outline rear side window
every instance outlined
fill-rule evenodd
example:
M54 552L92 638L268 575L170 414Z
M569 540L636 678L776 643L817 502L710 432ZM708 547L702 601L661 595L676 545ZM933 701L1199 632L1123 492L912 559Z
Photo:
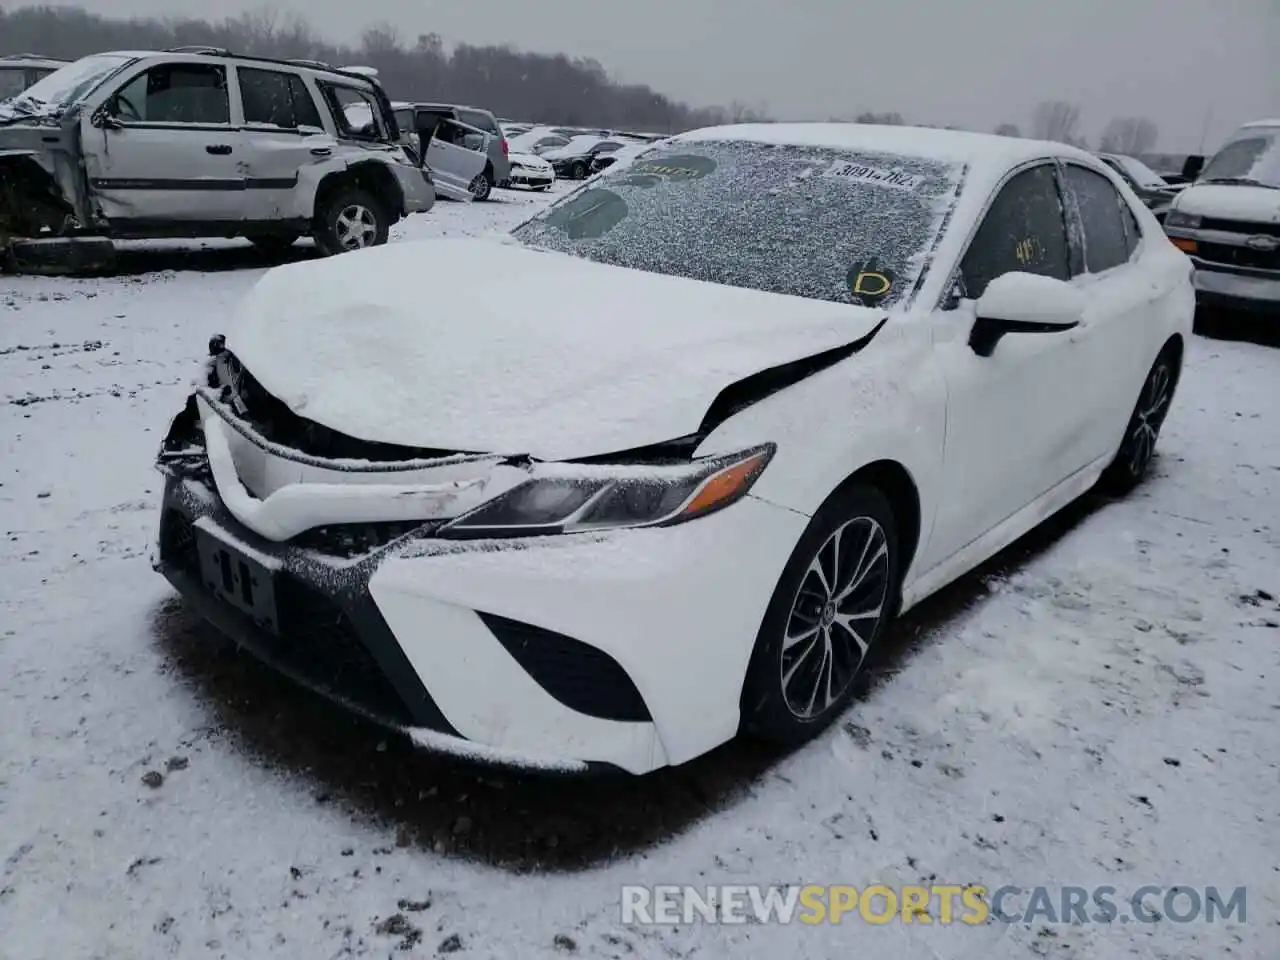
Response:
M230 120L229 104L225 67L192 63L188 64L169 64L153 67L135 78L118 91L110 101L110 113L125 122L184 124L228 124Z
M991 281L1009 272L1025 272L1066 280L1070 277L1069 251L1064 216L1053 167L1043 164L1017 174L1007 182L993 202L976 233L962 263L961 270L966 296L975 299L981 296Z
M1130 249L1122 216L1122 199L1110 181L1100 173L1075 165L1065 167L1065 183L1074 198L1081 228L1085 271L1092 273L1098 273L1126 263L1129 259Z
M351 139L370 140L380 140L386 136L381 120L379 107L373 94L354 87L324 84L322 88L341 136Z
M302 78L296 75L277 71L240 67L238 73L243 103L245 123L267 125L296 130L299 126L323 127L322 121L313 99Z
M501 137L501 132L494 118L484 111L468 110L459 109L457 113L457 119L461 122Z

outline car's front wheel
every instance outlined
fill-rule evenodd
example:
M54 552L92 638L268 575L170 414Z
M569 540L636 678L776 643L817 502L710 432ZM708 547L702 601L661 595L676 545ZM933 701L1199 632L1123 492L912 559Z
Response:
M871 646L879 639L895 612L898 598L899 550L895 520L888 499L875 487L859 485L837 493L813 517L785 566L765 614L746 675L741 702L744 730L766 739L793 745L812 737L839 715L853 694L854 682Z
M390 224L382 203L372 194L358 185L340 186L325 198L318 213L315 229L315 240L324 254L331 255L383 244L387 242Z
M1150 369L1125 430L1124 437L1116 456L1103 475L1103 485L1114 493L1125 493L1137 486L1149 472L1160 430L1169 410L1180 373L1180 355L1175 345L1171 343L1165 346Z
M570 178L580 180L586 179L589 171L587 165L581 161L576 161L570 169Z
M469 188L474 200L479 201L486 201L490 198L493 187L493 182L487 170L475 177L469 186Z

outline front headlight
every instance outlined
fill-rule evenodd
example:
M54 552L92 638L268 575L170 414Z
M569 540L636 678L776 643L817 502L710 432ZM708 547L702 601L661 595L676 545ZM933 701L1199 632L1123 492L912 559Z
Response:
M1165 219L1165 227L1178 227L1190 229L1195 229L1199 227L1202 219L1200 215L1189 214L1180 212L1172 209L1167 215Z
M493 538L589 532L622 528L669 526L700 517L728 506L745 496L768 464L777 448L771 443L733 454L711 458L685 465L626 468L582 468L582 475L547 476L528 480L439 529L437 536L458 539Z

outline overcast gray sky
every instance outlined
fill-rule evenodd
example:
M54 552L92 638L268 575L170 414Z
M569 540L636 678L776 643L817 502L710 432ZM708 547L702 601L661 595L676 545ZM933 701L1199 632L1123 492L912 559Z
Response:
M741 102L765 107L773 117L820 119L867 110L898 110L911 120L990 128L1005 120L1028 126L1035 102L1052 98L1080 103L1084 130L1093 138L1112 115L1146 115L1159 123L1163 149L1194 151L1208 122L1210 150L1242 121L1280 115L1280 0L777 0L309 0L280 0L265 6L304 14L318 31L335 39L355 39L366 24L383 19L402 29L407 44L424 32L438 32L449 43L508 43L527 50L596 57L618 79L637 81L694 104ZM230 15L265 7L262 0L224 0L216 8L204 0L81 0L80 5L104 14L208 15L213 8Z

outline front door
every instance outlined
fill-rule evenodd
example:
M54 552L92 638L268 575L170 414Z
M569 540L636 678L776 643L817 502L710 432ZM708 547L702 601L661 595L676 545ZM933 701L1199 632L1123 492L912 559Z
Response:
M964 298L941 315L941 326L953 341L947 348L948 411L944 458L944 486L925 563L938 563L985 534L1078 469L1076 436L1091 383L1083 353L1066 332L1008 334L1001 339L991 356L980 356L966 344L976 317L975 303L991 281L1008 272L1021 271L1070 280L1070 249L1054 165L1046 163L1018 172L1001 188L976 233L960 267Z
M243 211L244 179L239 166L243 152L243 138L231 122L226 68L221 65L190 63L157 65L127 80L100 109L83 121L86 169L94 198L109 221L128 230L130 225L158 227L160 232L198 231L201 223L240 220Z

